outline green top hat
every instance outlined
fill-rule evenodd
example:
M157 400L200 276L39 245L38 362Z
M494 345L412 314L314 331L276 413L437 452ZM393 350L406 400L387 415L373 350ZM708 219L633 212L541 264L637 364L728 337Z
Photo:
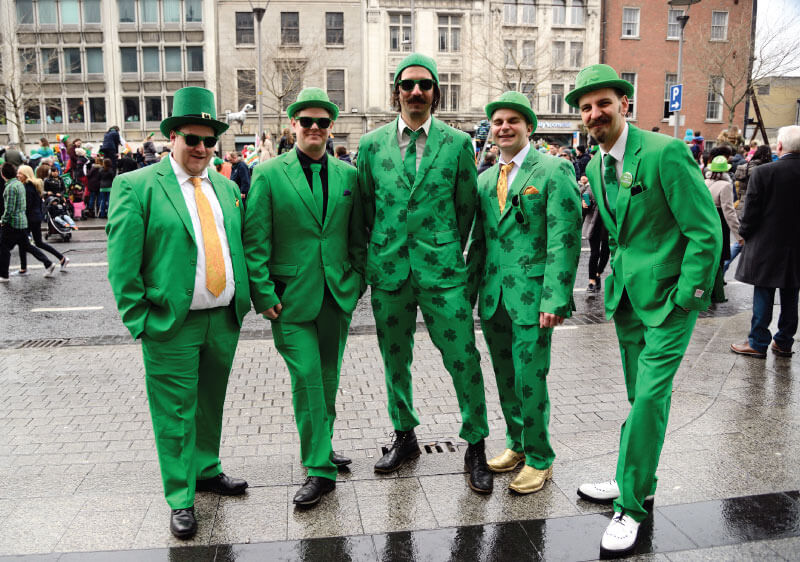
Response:
M212 128L217 137L228 129L228 124L217 120L213 93L208 89L197 87L184 87L174 93L172 116L163 120L160 125L160 130L165 137L169 137L170 132L185 124L193 124L204 125Z
M532 109L529 99L522 93L515 91L506 91L495 101L486 105L485 110L487 116L491 121L493 113L498 109L503 108L511 109L520 112L532 126L532 133L536 130L538 121L536 116Z
M634 88L630 82L620 79L617 73L611 66L603 64L596 64L585 68L580 71L576 78L575 85L575 89L569 92L565 97L567 103L574 108L578 108L578 103L581 96L592 91L604 88L613 88L621 90L624 94L630 98L633 94Z
M727 161L727 157L723 155L720 155L713 158L710 164L709 169L713 172L726 172L730 170L731 166Z
M395 71L393 87L396 86L399 81L403 71L407 68L413 66L419 66L428 70L431 74L434 81L438 85L439 81L437 65L434 59L425 55L418 53L412 53L402 60L397 67Z
M330 101L326 92L320 88L310 87L302 90L298 95L296 101L287 108L287 113L290 118L294 118L294 116L299 110L310 107L318 107L327 110L333 122L338 118L339 109L335 104Z

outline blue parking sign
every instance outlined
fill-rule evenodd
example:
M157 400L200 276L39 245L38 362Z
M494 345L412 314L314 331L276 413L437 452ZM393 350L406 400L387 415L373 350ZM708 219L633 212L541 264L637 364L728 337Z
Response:
M682 107L682 84L678 84L670 87L670 92L669 109L671 112L680 111Z

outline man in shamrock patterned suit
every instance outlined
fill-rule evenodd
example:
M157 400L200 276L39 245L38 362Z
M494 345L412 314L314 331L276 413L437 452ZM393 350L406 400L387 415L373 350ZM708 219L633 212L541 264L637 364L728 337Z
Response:
M479 313L494 369L506 424L507 450L487 463L493 472L509 472L524 462L524 467L508 486L515 492L525 494L539 491L552 476L555 454L549 442L548 429L550 408L546 379L550 362L550 347L553 328L570 315L573 308L572 292L580 253L581 205L573 167L563 159L541 154L530 146L528 139L536 127L537 119L526 96L518 92L505 92L499 99L486 106L486 114L490 121L492 137L500 149L500 163L479 178L480 207L469 252L470 285L476 289L480 285Z
M476 169L470 137L431 117L440 97L435 60L415 52L404 59L396 69L392 102L401 113L396 120L362 137L359 148L358 173L366 226L370 234L365 279L372 288L371 297L379 344L384 361L389 413L396 434L391 449L375 465L376 472L389 473L420 454L414 429L420 422L413 405L410 369L417 310L420 306L431 338L453 380L462 418L460 436L469 443L464 460L472 490L490 494L494 479L486 464L484 439L488 434L483 378L475 342L472 312L467 292L467 271L463 255L476 210Z

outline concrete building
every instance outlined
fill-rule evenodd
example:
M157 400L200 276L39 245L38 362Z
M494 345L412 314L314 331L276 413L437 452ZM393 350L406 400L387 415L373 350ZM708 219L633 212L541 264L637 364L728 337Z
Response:
M800 125L800 76L771 76L758 81L755 86L756 97L767 134L771 143L775 143L777 139L777 130L781 127L789 125ZM747 135L748 141L752 133L752 126L748 126ZM751 106L750 117L755 118L755 113ZM756 139L761 140L761 136L757 135Z

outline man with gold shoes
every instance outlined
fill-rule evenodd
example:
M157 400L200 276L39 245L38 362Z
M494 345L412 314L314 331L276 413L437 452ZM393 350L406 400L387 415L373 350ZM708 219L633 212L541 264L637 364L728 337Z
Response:
M554 327L561 324L574 308L572 293L580 252L581 205L573 167L567 161L532 150L528 141L537 124L537 119L526 96L518 92L505 92L499 99L486 106L486 114L490 121L492 137L500 149L499 163L479 177L478 193L480 204L469 252L470 283L473 298L480 292L479 311L483 332L489 348L506 424L507 450L488 461L489 470L508 473L524 462L523 468L510 484L510 490L523 494L539 491L552 476L555 454L549 442L548 430L550 409L546 379L549 370L551 338Z

